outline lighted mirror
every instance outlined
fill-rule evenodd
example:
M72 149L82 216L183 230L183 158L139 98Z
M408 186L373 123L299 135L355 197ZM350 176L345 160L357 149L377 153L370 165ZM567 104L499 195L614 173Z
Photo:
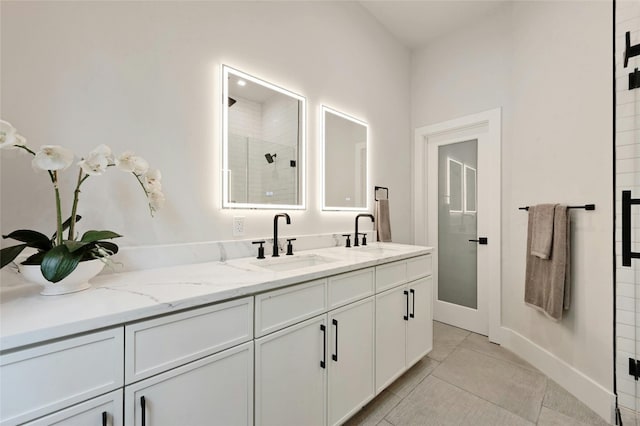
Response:
M288 90L227 66L223 67L223 207L232 208L271 208L304 209L304 157L305 135L305 98Z
M323 151L323 210L347 210L362 211L367 209L367 189L368 185L367 164L367 148L368 126L365 122L322 105Z
M464 191L465 195L464 210L465 213L476 213L476 202L477 198L476 183L476 169L472 167L465 164L464 167Z
M449 210L450 212L461 213L463 209L463 163L462 163L451 158L447 158L447 186L446 197L448 198Z

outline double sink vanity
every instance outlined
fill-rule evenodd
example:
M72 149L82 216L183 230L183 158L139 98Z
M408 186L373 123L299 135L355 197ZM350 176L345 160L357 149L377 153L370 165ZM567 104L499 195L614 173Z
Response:
M358 217L374 218L369 214L357 214L354 243L331 236L330 244L300 245L320 248L294 252L293 238L288 239L287 254L280 256L277 218L291 219L284 213L275 216L273 247L262 241L220 243L220 256L202 256L202 246L186 248L184 259L221 259L216 261L101 275L95 278L89 290L57 297L42 297L38 287L26 285L12 272L3 269L0 302L0 426L17 425L145 426L210 425L322 426L342 424L432 349L432 264L430 248L389 243L359 244ZM302 96L238 70L222 66L223 112L222 208L242 209L305 209L306 99ZM321 104L323 191L322 210L365 212L372 204L368 198L367 154L368 124ZM156 249L136 248L152 260ZM242 245L243 256L226 256Z
M29 286L3 296L0 308L0 425L224 425L336 425L346 421L432 348L432 298L431 257L429 248L388 243L374 243L367 246L326 248L296 252L293 256L270 257L266 259L244 258L97 276L90 290L59 297L40 296Z

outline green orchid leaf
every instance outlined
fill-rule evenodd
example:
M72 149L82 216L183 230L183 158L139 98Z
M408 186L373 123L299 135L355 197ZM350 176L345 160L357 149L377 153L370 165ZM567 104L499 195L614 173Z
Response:
M27 244L27 246L39 249L40 250L46 251L52 248L51 242L47 236L39 232L31 230L17 230L7 235L3 235L3 238L10 238Z
M66 231L70 226L71 222L71 217L69 217L62 225L62 232ZM51 240L54 241L57 237L57 232L56 232L52 235ZM78 215L76 215L76 223L80 221L81 220L82 216Z
M0 268L4 268L8 264L12 262L27 246L27 244L23 244L4 248L0 250L0 258L1 264Z
M24 265L40 265L46 253L47 252L38 252L30 256L25 260L21 263Z
M88 231L82 236L81 241L86 243L98 241L104 239L109 239L121 237L122 235L116 233L112 231L104 230L98 231L97 229Z
M55 247L47 252L42 259L41 268L40 268L43 275L48 281L55 283L60 281L66 277L75 270L83 255L83 251L81 250L71 253L65 245L61 245Z
M80 241L77 241L67 240L62 243L69 249L67 250L72 253L87 246L88 243Z

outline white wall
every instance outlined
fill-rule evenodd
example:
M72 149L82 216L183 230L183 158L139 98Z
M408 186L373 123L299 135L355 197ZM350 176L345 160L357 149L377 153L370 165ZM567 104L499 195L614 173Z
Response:
M502 168L502 324L574 370L587 376L603 392L612 391L612 305L612 157L611 78L612 10L610 2L514 2L506 5L491 18L454 34L442 38L414 54L412 68L412 123L414 128L498 107L503 107ZM575 204L596 203L595 212L573 211L572 307L561 323L554 323L524 304L524 285L527 214L517 207L545 202ZM554 378L564 385L571 371Z
M130 148L161 170L168 205L153 219L149 218L146 205L135 180L112 169L108 175L86 181L80 205L81 229L112 229L125 235L120 244L129 246L232 239L232 216L245 216L245 238L270 237L274 211L226 210L220 209L221 67L224 63L303 95L308 99L307 210L291 212L293 224L280 231L284 235L353 231L353 213L321 212L320 179L320 104L326 104L356 116L370 123L372 185L390 186L392 206L391 217L395 242L412 242L410 222L410 158L409 53L357 4L334 2L1 2L1 117L16 126L34 148L44 144L62 144L81 154L104 142L119 153ZM28 158L11 153L1 158L1 232L30 227L47 232L53 231L53 197L45 175L32 173ZM76 172L67 174L68 185Z

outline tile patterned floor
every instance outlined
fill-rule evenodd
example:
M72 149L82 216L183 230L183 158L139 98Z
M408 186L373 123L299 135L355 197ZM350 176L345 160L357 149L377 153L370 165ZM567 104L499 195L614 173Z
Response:
M605 421L557 384L526 362L502 347L488 342L486 337L434 321L434 347L431 353L419 362L354 416L346 425L397 426L460 425L487 426L529 426L533 425L555 426L608 425ZM636 426L635 419L630 419L623 424Z

